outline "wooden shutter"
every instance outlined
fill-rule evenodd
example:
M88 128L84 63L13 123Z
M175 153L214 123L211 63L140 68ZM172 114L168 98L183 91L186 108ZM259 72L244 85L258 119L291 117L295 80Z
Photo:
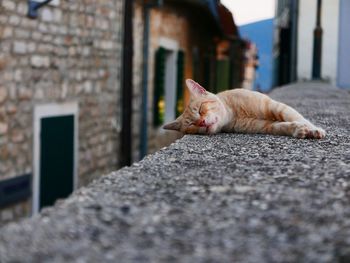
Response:
M176 113L176 117L177 117L182 114L182 113L184 109L184 96L183 92L184 82L184 67L185 55L183 51L179 51L178 53L177 66L177 88L176 107L175 111Z
M166 51L164 48L160 48L156 51L155 66L155 80L153 104L153 125L156 127L161 125L164 123L165 109L165 63Z
M217 60L217 76L216 87L216 91L219 92L229 89L230 87L229 80L230 82L230 63L229 59L220 59L222 60Z

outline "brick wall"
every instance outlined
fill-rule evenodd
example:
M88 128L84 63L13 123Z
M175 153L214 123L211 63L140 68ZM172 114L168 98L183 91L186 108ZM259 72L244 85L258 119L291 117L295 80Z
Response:
M83 0L79 1L57 0L52 4L40 9L38 18L33 20L26 17L27 9L27 1L19 0L1 0L0 5L0 180L27 173L32 173L33 155L33 113L36 105L53 103L76 102L79 108L78 161L78 185L85 185L95 177L117 168L118 159L117 154L120 124L120 76L121 72L123 0ZM9 219L14 218L10 208L6 208L5 217ZM21 214L16 204L13 214ZM31 209L22 209L24 214ZM29 206L31 202L25 202Z

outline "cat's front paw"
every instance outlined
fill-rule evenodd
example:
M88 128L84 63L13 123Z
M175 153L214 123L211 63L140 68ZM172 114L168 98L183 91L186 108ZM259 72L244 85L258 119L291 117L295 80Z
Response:
M296 122L292 124L292 126L294 130L293 133L293 137L297 138L306 139L304 138L311 139L322 139L325 137L326 133L322 128L316 127L315 126L309 127L308 125Z
M295 122L293 123L292 124L293 132L292 136L296 138L304 139L305 138L309 138L310 132L310 130L308 126L304 124L296 122Z
M316 129L311 129L309 132L309 136L308 136L309 138L318 139L322 139L326 136L326 132L321 128L319 127L314 128Z

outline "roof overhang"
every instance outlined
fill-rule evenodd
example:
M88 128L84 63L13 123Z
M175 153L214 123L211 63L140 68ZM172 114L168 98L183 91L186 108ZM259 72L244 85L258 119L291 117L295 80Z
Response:
M217 1L218 0L162 0L166 3L170 3L175 5L179 5L183 6L186 5L190 8L195 8L200 11L203 15L205 17L209 19L216 29L218 33L222 33L219 16L218 10L216 5Z
M191 8L195 8L199 9L204 16L208 17L212 21L210 21L215 27L218 33L224 37L231 39L235 39L239 38L239 32L234 20L232 13L223 5L221 4L219 0L162 0L166 3L170 3L180 5L187 5Z

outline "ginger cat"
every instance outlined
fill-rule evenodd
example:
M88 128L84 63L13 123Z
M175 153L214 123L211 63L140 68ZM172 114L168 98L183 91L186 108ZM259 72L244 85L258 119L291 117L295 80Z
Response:
M285 104L276 101L261 93L242 89L235 89L222 92L216 95L209 92L193 80L187 78L186 83L191 95L191 99L189 104L181 115L174 121L165 125L164 129L179 131L186 134L215 134L221 132L256 133L290 136L297 138L309 138L320 139L325 137L325 131L321 128L317 127L307 120L295 110Z

